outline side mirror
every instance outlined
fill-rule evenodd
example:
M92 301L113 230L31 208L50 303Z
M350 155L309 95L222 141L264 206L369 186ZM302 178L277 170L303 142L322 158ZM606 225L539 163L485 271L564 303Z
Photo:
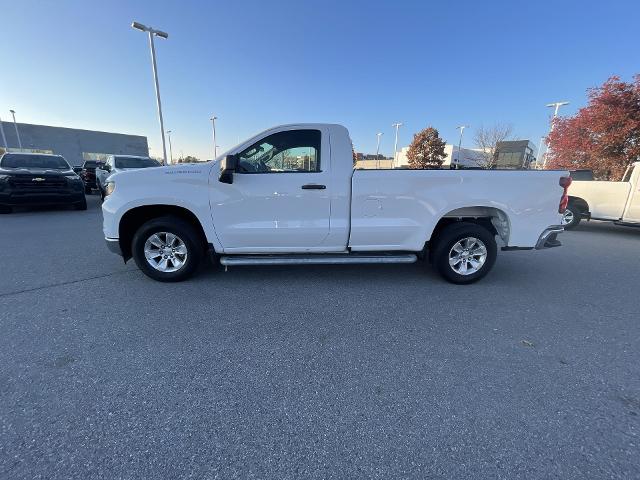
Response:
M79 174L81 173L83 169L82 166L75 166L71 169L77 174Z
M101 170L102 169L106 171L109 172L111 171L111 166L109 164L105 164L101 166Z
M221 161L220 166L220 170L219 181L223 183L232 184L233 182L233 173L235 172L237 163L237 157L234 155L226 155Z

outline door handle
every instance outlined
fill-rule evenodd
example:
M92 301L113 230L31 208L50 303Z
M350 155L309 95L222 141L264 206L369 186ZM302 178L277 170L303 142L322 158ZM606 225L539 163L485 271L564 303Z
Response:
M306 184L301 186L302 189L313 189L322 190L326 189L326 185L316 184Z

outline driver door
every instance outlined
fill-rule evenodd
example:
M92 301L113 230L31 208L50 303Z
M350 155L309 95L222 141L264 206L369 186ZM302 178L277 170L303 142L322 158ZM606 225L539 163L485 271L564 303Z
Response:
M236 253L305 252L323 249L321 245L329 233L331 188L329 166L329 137L319 130L298 129L278 132L261 139L237 155L237 165L232 184L219 183L215 177L211 205L215 228L225 252Z

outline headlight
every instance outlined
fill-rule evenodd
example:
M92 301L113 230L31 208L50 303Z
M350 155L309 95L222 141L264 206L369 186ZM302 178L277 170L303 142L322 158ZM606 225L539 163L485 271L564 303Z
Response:
M107 182L105 186L105 197L108 196L114 192L115 188L115 183L113 182Z

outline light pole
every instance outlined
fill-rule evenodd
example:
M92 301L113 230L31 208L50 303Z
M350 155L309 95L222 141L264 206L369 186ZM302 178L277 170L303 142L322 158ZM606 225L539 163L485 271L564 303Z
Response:
M403 123L399 122L395 122L397 123L392 124L392 127L395 127L395 134L394 151L392 163L392 169L394 168L396 159L397 149L398 137L398 133L399 127L403 125Z
M12 108L10 111L12 115L15 129L18 142L18 145L21 152L22 149L22 145L18 129L15 117L15 112Z
M214 155L214 161L216 157L217 159L217 151L216 134L216 130L215 121L219 118L215 116L213 116L209 119L212 121L213 135Z
M545 136L541 137L538 152L538 157L536 160L536 169L542 169L542 163L539 163L543 161L543 151L545 144Z
M470 127L467 125L461 125L456 128L460 130L459 144L458 147L458 154L456 159L455 164L459 164L460 162L461 150L461 146L463 135L464 129Z
M1 118L0 119L0 133L2 137L5 151L5 153L8 149L8 147L6 139Z
M168 34L162 31L156 30L153 29L137 22L133 22L131 26L135 29L148 33L150 47L152 60L152 66L154 79L158 113L162 140L163 154L164 164L167 165L167 159L164 128L160 95L155 51L154 40L154 36L166 39L168 38Z
M381 137L383 134L382 132L379 132L376 134L377 138L376 159L377 163L376 162L376 167L378 170L380 166L379 153L379 149L380 145Z
M168 137L170 154L170 163L173 164L172 150L171 133L172 132L171 130L167 130L166 132Z
M554 113L551 120L550 128L549 133L553 132L554 125L554 121L558 115L559 108L570 103L566 101L562 101L560 102L556 102L550 103L546 105L547 107L554 108ZM549 149L547 145L547 151L544 157L542 167L545 170Z

